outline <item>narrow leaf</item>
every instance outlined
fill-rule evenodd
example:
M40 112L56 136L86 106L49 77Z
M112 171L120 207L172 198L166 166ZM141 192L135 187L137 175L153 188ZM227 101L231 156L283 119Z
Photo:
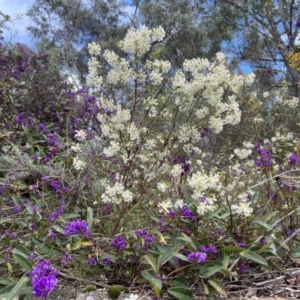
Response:
M29 271L33 268L33 266L31 262L26 258L22 255L14 253L13 255L14 259L24 270Z
M173 296L177 299L182 300L191 300L193 299L193 295L190 289L189 289L182 287L173 287L168 289L168 293Z
M244 257L250 260L258 263L262 265L268 266L268 262L262 257L256 253L250 250L245 250L238 253L243 257Z
M91 207L88 207L87 210L87 221L89 230L91 230L93 222L93 211Z
M162 284L161 280L158 279L153 276L148 272L146 271L142 271L141 274L151 285L153 288L156 287L161 290L162 288Z
M219 281L213 278L208 280L209 283L216 291L225 296L227 296L227 292L224 285Z
M215 274L216 273L223 269L223 266L213 266L211 267L205 268L207 267L205 267L201 269L201 274L203 278L208 278Z
M20 292L23 286L27 281L28 283L29 278L24 276L16 283L7 287L4 289L0 291L0 299L13 300Z
M189 289L190 288L190 284L188 282L185 278L179 278L175 279L173 283L175 285L173 286L187 288Z

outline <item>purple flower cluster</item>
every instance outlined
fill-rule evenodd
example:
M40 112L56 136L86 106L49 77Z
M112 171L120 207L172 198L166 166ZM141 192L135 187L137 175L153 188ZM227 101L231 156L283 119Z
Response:
M93 265L94 267L97 263L97 260L93 257L92 257L88 259L87 262L88 265Z
M202 252L213 253L217 253L218 251L216 247L217 246L211 245L208 246L202 245L199 247Z
M299 158L295 153L289 156L289 161L291 165L295 165L299 164Z
M244 264L241 264L239 267L239 268L242 272L246 272L248 270L248 266Z
M272 165L271 160L271 156L269 152L270 151L265 150L260 144L261 143L256 143L255 145L255 149L258 155L259 155L259 159L256 161L255 166L258 167L264 167L268 169L271 168Z
M112 243L111 243L114 248L118 251L121 251L125 249L127 244L125 239L123 235L119 235L117 236L113 239Z
M205 261L207 257L207 254L203 252L193 252L188 255L188 260L193 263L201 263Z
M186 219L191 220L193 222L197 221L196 220L196 218L191 210L186 207L183 207L181 213L181 214L185 220Z
M53 189L55 190L56 194L61 194L61 188L59 183L58 180L52 180L50 184Z
M50 223L50 224L54 224L54 223L56 220L57 219L64 213L64 205L65 205L64 201L60 201L59 203L60 205L55 211L48 215L48 219Z
M58 138L56 134L52 134L50 132L47 136L47 140L48 144L49 144L55 148L58 149L60 147L60 143L58 142Z
M91 232L89 230L87 222L84 220L74 220L76 221L71 221L65 224L65 235L68 236L72 235L81 234L84 236L82 237L89 237L91 236Z
M58 281L56 277L58 276L58 272L55 268L51 266L51 262L48 260L43 260L29 273L32 277L33 294L39 297L46 298L48 297L50 292L54 289Z

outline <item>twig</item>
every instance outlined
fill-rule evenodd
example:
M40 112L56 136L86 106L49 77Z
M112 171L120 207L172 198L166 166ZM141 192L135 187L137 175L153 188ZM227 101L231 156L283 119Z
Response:
M290 171L286 171L282 173L269 178L250 187L247 189L251 189L263 184L271 180L272 179L274 179L288 173L295 172L300 172L300 170L288 170Z
M298 270L291 273L292 274L284 275L280 276L273 279L267 280L262 282L256 283L254 283L252 284L258 287L259 286L264 286L268 284L273 283L280 280L284 279L288 277L292 277L292 276L300 273L300 269Z
M109 286L109 285L104 283L98 282L93 281L77 277L67 274L63 273L59 271L59 275L66 278L71 279L72 279L85 282L97 286L104 288L108 288Z

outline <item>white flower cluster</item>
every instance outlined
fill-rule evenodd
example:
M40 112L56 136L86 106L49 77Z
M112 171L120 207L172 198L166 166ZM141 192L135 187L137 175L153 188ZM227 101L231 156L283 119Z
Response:
M86 163L78 157L74 157L73 161L73 165L76 170L82 170L86 165Z
M106 189L104 193L102 194L101 198L103 203L110 203L119 204L123 201L128 203L131 202L132 202L133 196L133 195L129 190L125 190L124 185L121 183L117 182L112 186L106 186Z
M100 45L99 45L94 42L93 42L89 44L88 45L88 50L90 55L92 56L100 54L101 49Z
M282 95L278 95L276 100L277 104L281 104L287 107L294 109L299 107L299 98L297 97L288 97L284 98Z
M250 216L252 214L253 208L251 208L250 201L246 200L242 200L244 201L241 201L237 204L233 204L232 206L232 210L234 210L238 215L248 217L246 216Z
M78 140L82 142L82 141L86 140L87 136L86 132L83 130L76 130L75 136L77 139Z
M165 36L165 32L163 28L161 27L157 27L157 28L150 30L147 28L143 28L139 30L131 28L127 33L126 36L122 42L121 40L120 46L123 51L130 54L134 54L139 56L144 54L145 53L150 50L151 44L153 42L157 41L159 42L163 40Z
M252 151L251 149L242 149L236 148L238 149L234 149L234 152L237 157L242 160L247 158L247 157L251 155Z

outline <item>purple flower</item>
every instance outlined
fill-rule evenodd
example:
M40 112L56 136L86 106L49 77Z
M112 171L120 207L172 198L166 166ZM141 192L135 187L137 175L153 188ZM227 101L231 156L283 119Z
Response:
M24 115L24 113L19 113L15 119L16 122L20 124L25 124Z
M65 255L61 257L61 262L62 266L64 266L68 264L72 261L73 258L72 257L69 253L66 253Z
M189 219L193 222L196 221L196 218L191 210L185 207L182 210L181 215L182 213L182 215L185 219Z
M246 243L244 242L240 242L236 244L238 245L238 246L242 248L246 247Z
M59 208L48 216L48 219L51 224L55 224L54 223L64 212L64 208L65 207L61 206Z
M295 165L299 163L299 157L295 154L293 154L289 156L289 161L291 165Z
M41 123L37 126L39 130L43 131L47 131L47 130L46 126L42 123Z
M54 289L58 281L57 279L58 271L53 267L51 265L50 261L46 260L42 260L30 273L32 277L33 294L39 297L47 298L48 297L50 292Z
M85 237L87 237L91 236L91 233L88 228L87 222L84 220L75 220L77 221L72 221L67 223L65 227L65 235L68 236L72 235L81 234Z
M169 213L168 213L171 219L175 219L176 218L176 214L174 210L169 210Z
M10 238L13 239L17 238L18 236L18 234L14 232L10 234Z
M104 259L99 263L102 265L107 266L105 265L110 265L111 263L111 259L110 258L106 258Z
M51 231L47 236L51 238L53 238L57 237L57 234Z
M199 247L202 252L207 252L207 249L205 245L202 245Z
M210 245L206 248L207 250L207 252L217 252L217 250L216 246L212 245Z
M55 148L59 148L60 146L60 142L59 144L57 136L58 135L49 133L47 136L47 140L48 144L49 144L55 147Z
M18 204L14 206L16 207L13 208L13 212L15 213L19 213L21 210L20 204L19 206Z
M148 235L144 238L145 242L145 243L150 244L154 242L154 237L149 235Z
M60 194L61 192L61 188L59 183L58 180L52 180L50 184L53 189L54 189L57 194Z
M134 231L138 238L144 237L148 235L148 231L147 230L139 229L141 230L136 230Z
M120 236L115 237L112 242L112 246L114 246L117 251L121 251L125 249L126 245L126 243L125 239L123 235L118 235Z
M248 266L244 264L241 264L239 268L241 271L246 272L248 270Z
M188 260L193 263L201 263L205 261L207 257L206 253L202 252L193 252L188 255Z
M89 258L87 261L87 264L90 265L91 265L95 266L97 263L96 259L92 257L93 258Z

